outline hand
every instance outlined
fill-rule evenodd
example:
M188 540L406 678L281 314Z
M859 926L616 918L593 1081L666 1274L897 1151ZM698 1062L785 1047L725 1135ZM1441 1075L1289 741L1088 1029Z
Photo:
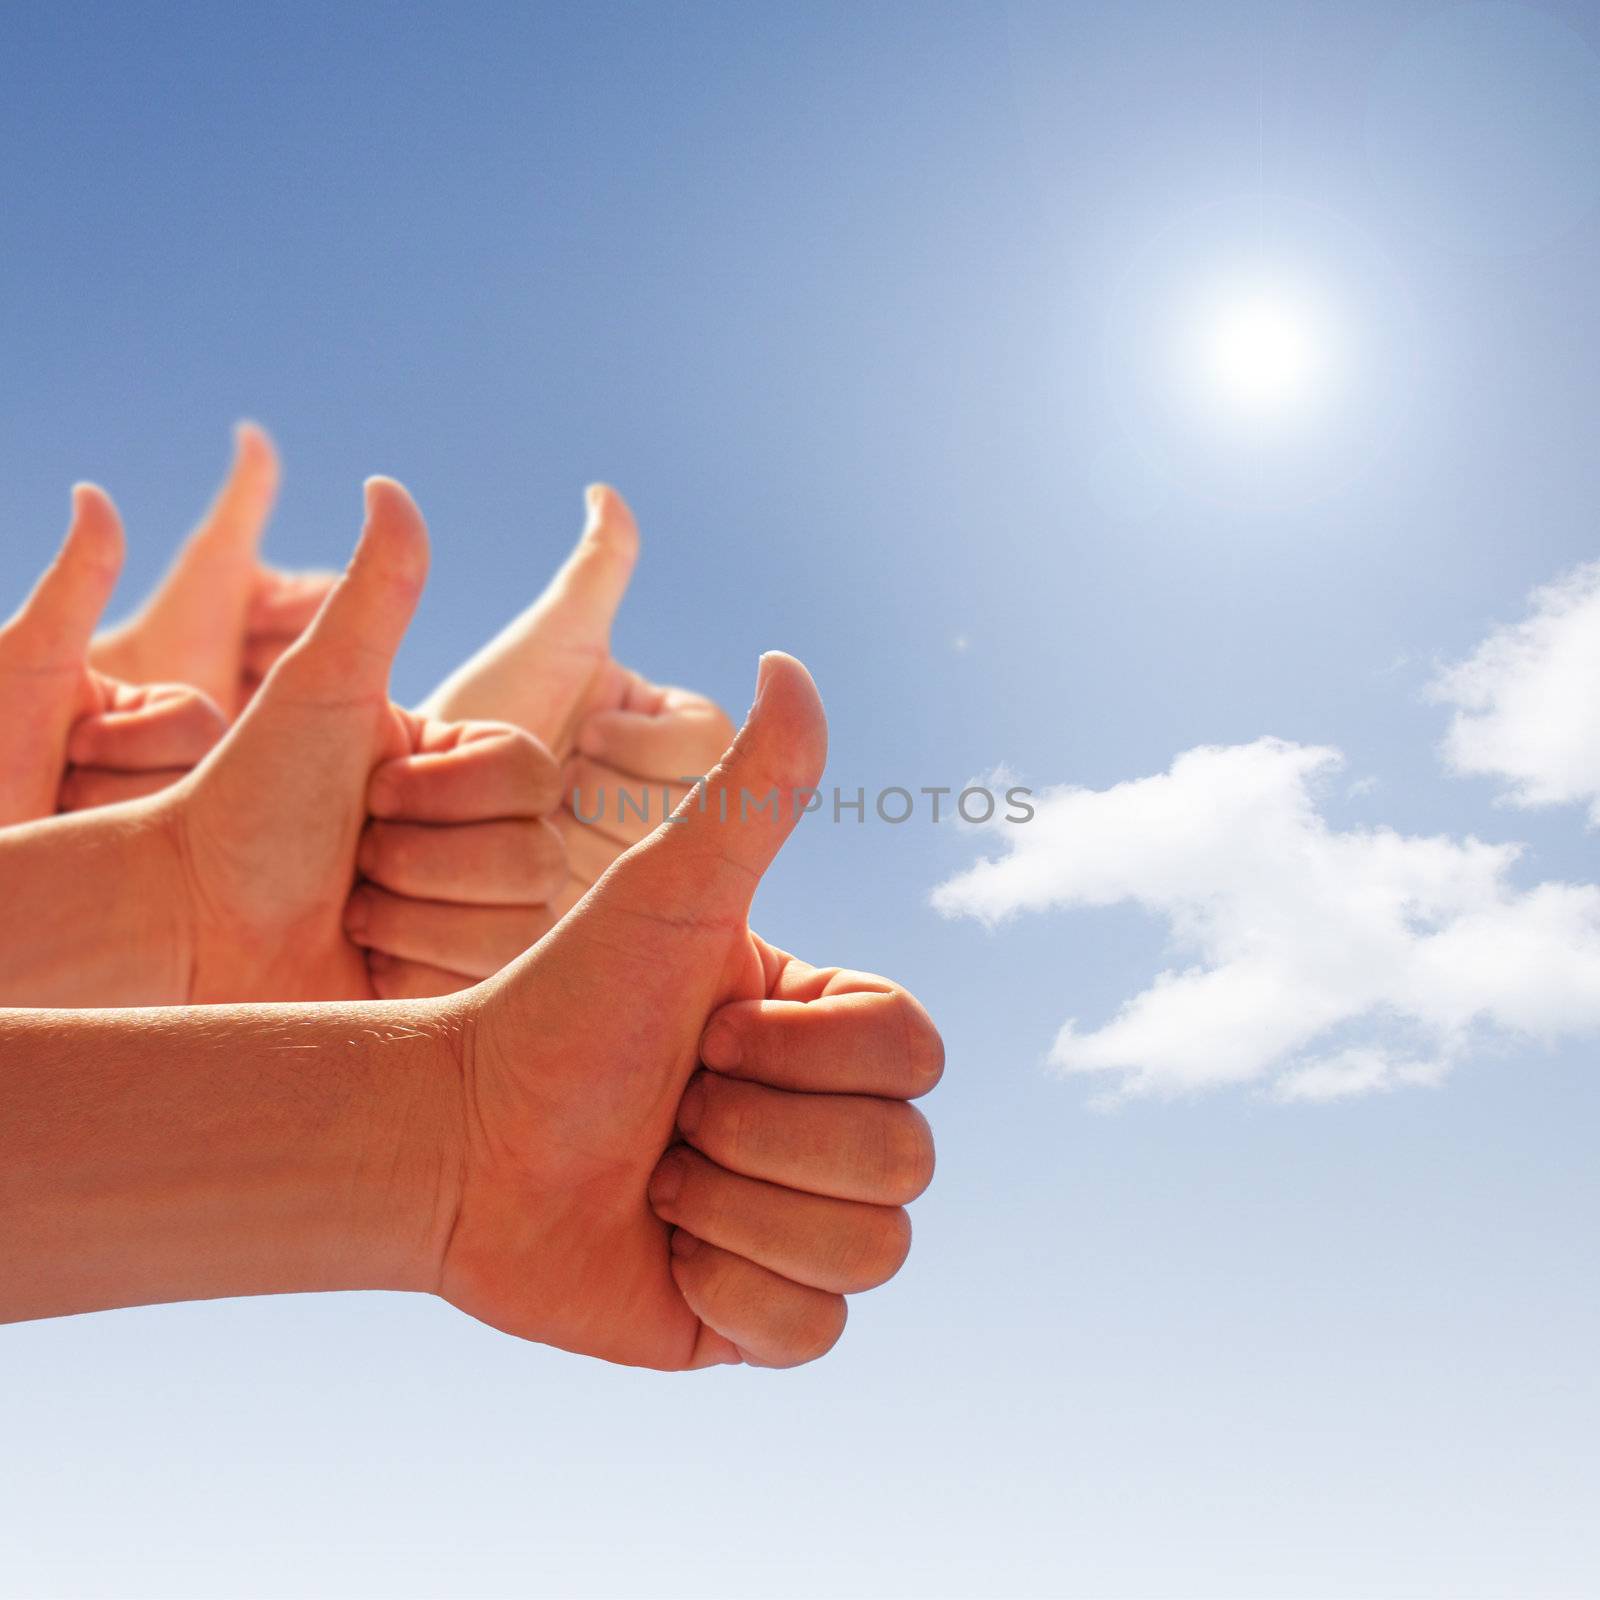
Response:
M278 457L267 433L250 422L236 428L234 462L226 483L156 590L133 617L96 638L91 647L92 666L127 681L175 680L198 686L232 718L237 715L276 661L308 625L335 580L330 573L285 574L263 566L257 551L275 500L279 478Z
M521 730L485 722L450 726L399 709L388 698L389 667L420 595L428 559L421 515L399 484L375 478L367 486L368 521L349 569L301 640L283 656L224 743L187 781L153 801L181 866L192 979L188 1001L326 999L444 993L486 977L538 939L552 920L546 904L566 872L559 842L542 815L555 805L557 771L549 755Z
M459 1194L447 1225L439 1292L466 1311L513 1334L626 1363L679 1369L729 1361L785 1366L823 1354L844 1326L844 1294L882 1282L901 1265L910 1239L902 1204L919 1192L931 1172L931 1144L921 1116L899 1102L932 1086L942 1061L937 1035L914 1000L885 981L807 968L751 935L746 920L755 884L795 824L794 792L817 783L827 734L815 687L796 661L767 656L748 723L707 782L705 809L692 805L617 862L575 910L517 964L445 1011L445 1030L461 1037L464 1110ZM740 819L739 795L776 792L778 803Z
M179 684L123 684L89 667L86 656L91 634L120 572L123 553L122 529L113 503L99 488L82 483L73 490L73 517L61 549L21 609L0 631L0 825L9 825L151 793L173 782L200 761L227 729L221 711L201 691Z
M824 1353L842 1329L846 1312L840 1296L882 1284L903 1264L912 1240L904 1206L921 1194L933 1177L934 1143L925 1117L904 1102L933 1088L943 1069L943 1044L923 1008L899 986L868 974L813 968L755 939L761 952L766 999L733 1002L714 1013L699 1046L704 1070L691 1079L678 1108L676 1132L685 1143L668 1148L647 1191L655 1215L677 1227L672 1240L678 1286L706 1329L704 1358L733 1359L718 1338L747 1364L784 1366ZM794 1284L823 1292L799 1295Z
M904 1257L910 1232L901 1206L928 1182L933 1151L925 1122L901 1100L932 1086L942 1062L938 1038L916 1001L884 980L809 968L743 933L741 907L788 824L718 834L690 814L633 854L517 970L464 998L52 1012L0 1009L0 1322L191 1298L357 1288L435 1291L512 1332L619 1360L676 1368L733 1360L785 1366L822 1353L844 1322L842 1294L884 1281ZM773 773L773 741L798 732L800 766L819 749L820 717L801 670L778 661L725 779ZM634 968L620 986L610 980L619 937ZM726 991L751 995L719 1006L701 1032L700 1008Z
M693 785L683 781L705 775L731 740L734 731L728 716L709 698L683 689L657 685L609 660L583 701L576 724L575 747L562 766L561 804L552 821L566 848L569 876L553 907L560 916L570 910L621 853L653 831L689 794Z
M569 910L620 854L659 824L689 791L682 780L703 774L731 740L733 728L725 713L708 698L683 689L657 686L616 662L610 654L610 629L637 560L640 537L631 511L616 490L599 484L587 490L588 520L574 551L534 604L429 697L422 709L440 716L489 716L513 722L536 734L563 763L562 805L554 820L567 851L571 875L554 908L559 916Z
M822 1355L843 1329L846 1294L884 1282L904 1260L910 1231L902 1206L928 1182L933 1153L925 1122L901 1101L933 1085L942 1064L938 1037L914 1000L884 980L806 967L748 933L752 890L796 820L794 789L816 783L826 734L814 688L797 662L768 657L748 724L709 781L705 811L693 805L618 862L568 918L503 976L450 999L46 1012L0 1009L0 1322L185 1298L361 1287L431 1290L507 1332L618 1361L671 1369L734 1361L786 1366ZM372 695L420 582L420 523L396 484L370 485L371 524L347 576L308 639L284 660L241 727L297 716L330 783L363 717L381 742L400 714ZM46 897L29 933L115 967L126 941L86 953L75 918ZM68 817L6 831L10 836L64 832L105 853L104 829ZM106 811L116 833L139 831L150 801ZM326 931L309 915L287 932L325 955ZM107 879L80 855L75 865L103 897ZM746 818L737 798L747 792L768 802ZM159 883L143 903L165 906Z

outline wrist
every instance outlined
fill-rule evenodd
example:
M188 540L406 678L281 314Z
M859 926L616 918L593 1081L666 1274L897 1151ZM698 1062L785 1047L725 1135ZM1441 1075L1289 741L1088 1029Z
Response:
M352 1245L352 1256L335 1271L330 1287L367 1287L438 1293L461 1202L465 1153L463 1065L471 1023L469 1010L452 1001L378 1002L362 1008L371 1024L361 1030L366 1095L360 1144L363 1154L351 1177L352 1212L345 1235Z
M162 1005L192 1003L196 953L196 918L184 846L179 807L186 784L118 809L119 880L125 887L125 923L118 936L138 952L138 982L147 996L141 999L96 1001L103 1004Z
M281 1177L282 1204L294 1217L291 1252L299 1261L297 1288L438 1292L446 1250L459 1212L463 1164L460 1016L447 1003L424 1000L287 1007L239 1008L268 1022L273 1052L286 1062L285 1075L303 1082L306 1096L321 1105L314 1133L280 1142L272 1159Z

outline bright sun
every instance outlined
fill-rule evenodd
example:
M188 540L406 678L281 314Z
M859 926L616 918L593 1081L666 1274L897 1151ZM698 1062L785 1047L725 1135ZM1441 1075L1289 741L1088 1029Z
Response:
M1313 393L1326 366L1326 349L1315 315L1308 306L1285 292L1258 290L1226 298L1215 304L1201 320L1198 350L1207 390L1232 409L1255 419L1266 419L1300 407Z

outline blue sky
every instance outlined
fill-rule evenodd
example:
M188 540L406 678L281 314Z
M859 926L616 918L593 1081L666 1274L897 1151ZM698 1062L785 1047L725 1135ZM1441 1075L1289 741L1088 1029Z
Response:
M282 443L287 478L268 551L283 564L337 564L355 534L364 474L400 475L431 519L436 567L397 680L416 699L537 590L578 526L582 484L606 477L636 505L646 549L617 637L628 663L745 707L759 650L791 649L815 670L833 725L830 783L957 784L1002 762L1026 784L1101 790L1164 772L1185 750L1275 738L1345 756L1314 798L1328 828L1523 844L1507 892L1595 879L1584 803L1499 805L1509 777L1452 772L1440 751L1453 715L1427 686L1526 610L1527 592L1598 556L1600 13L1588 5L866 5L862 6L12 6L0 32L0 596L18 596L60 535L73 478L104 482L127 518L131 600L211 493L235 416L258 416ZM1486 1033L1432 1086L1284 1104L1259 1080L1092 1105L1103 1088L1048 1065L1063 1021L1095 1030L1192 953L1149 899L1137 851L1103 910L1061 899L988 927L934 911L929 895L1007 841L927 822L804 827L757 903L763 933L808 957L891 972L926 999L950 1044L948 1079L930 1102L942 1163L903 1276L855 1305L845 1343L812 1369L660 1380L512 1343L437 1304L375 1295L148 1309L10 1329L0 1339L0 1592L22 1596L1568 1596L1598 1584L1594 1031ZM1294 416L1230 417L1181 352L1210 295L1263 274L1314 304L1325 380ZM1202 899L1231 887L1224 853Z

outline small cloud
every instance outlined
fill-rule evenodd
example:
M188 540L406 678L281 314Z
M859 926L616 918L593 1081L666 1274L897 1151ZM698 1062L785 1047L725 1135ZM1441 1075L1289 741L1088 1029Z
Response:
M1369 775L1352 781L1345 790L1347 800L1367 796L1377 791L1380 786L1380 781L1377 777Z
M969 638L964 634L958 634L951 640L951 649L958 654L966 654L970 648Z
M1496 777L1506 785L1502 800L1522 808L1576 803L1587 807L1590 826L1600 826L1600 598L1600 562L1593 562L1534 592L1530 599L1530 614L1521 621L1494 631L1466 660L1439 673L1428 690L1433 698L1456 708L1442 748L1446 763L1458 774Z
M1392 1058L1376 1048L1343 1049L1296 1065L1276 1079L1273 1096L1283 1102L1304 1101L1319 1103L1408 1085L1433 1085L1439 1083L1448 1069L1446 1063L1436 1060L1413 1060Z
M1283 1100L1320 1101L1438 1081L1464 1058L1506 1036L1547 1041L1600 1029L1600 886L1555 881L1522 891L1510 881L1521 847L1446 836L1406 836L1386 828L1339 830L1329 825L1318 801L1343 761L1333 749L1263 738L1249 745L1190 749L1165 772L1098 791L1065 786L1036 793L1034 821L1000 835L1006 848L938 886L932 900L941 913L996 924L1029 912L1134 904L1166 922L1175 961L1098 1028L1063 1025L1049 1056L1062 1072L1097 1076L1121 1095L1172 1095L1232 1085L1256 1085Z

